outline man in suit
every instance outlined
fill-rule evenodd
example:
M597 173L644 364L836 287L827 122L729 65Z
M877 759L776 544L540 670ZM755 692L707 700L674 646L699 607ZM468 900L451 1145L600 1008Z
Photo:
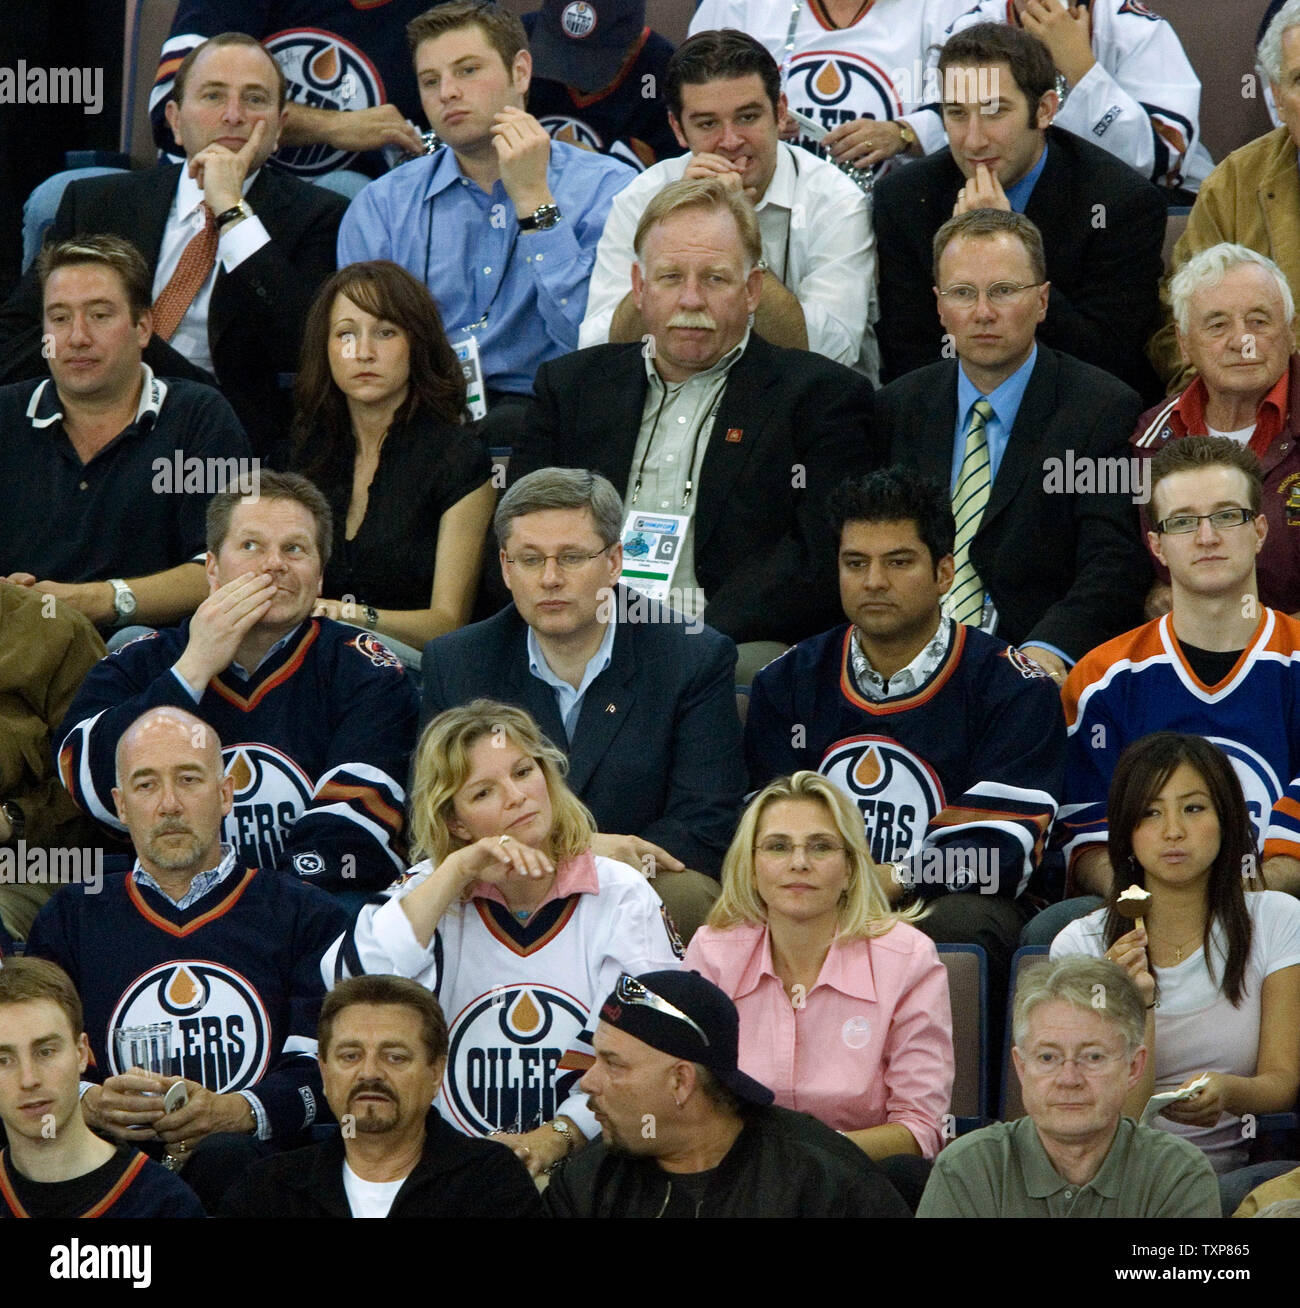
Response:
M700 872L716 878L739 813L744 786L740 727L734 700L735 647L728 638L617 583L623 563L621 498L606 478L580 469L546 467L516 482L503 498L494 517L502 572L514 603L489 619L438 638L424 647L422 720L483 695L525 707L549 738L569 754L568 784L592 811L601 834L592 841L595 851L655 874L654 884L685 931L699 924L718 890Z
M1052 286L1041 333L1043 342L1114 374L1154 401L1160 392L1143 350L1156 324L1166 205L1159 191L1130 167L1101 148L1050 125L1058 105L1053 62L1044 44L1018 27L985 22L956 33L944 46L938 62L949 151L932 154L890 174L878 186L874 211L880 266L881 342L887 381L940 358L943 342L933 318L931 295L932 240L939 227L952 215L981 207L1023 213L1041 230Z
M703 620L740 644L741 682L789 644L826 628L838 615L833 544L825 528L824 506L831 487L846 476L861 475L879 462L871 427L871 387L861 376L819 354L770 346L748 326L762 292L761 240L753 208L745 198L716 179L680 180L664 188L648 203L636 231L633 294L648 331L641 343L592 347L543 365L509 469L512 479L543 466L579 466L598 471L625 492L628 510L678 517L686 526L671 584L686 612L703 596Z
M940 319L958 355L910 373L884 388L876 401L891 460L907 464L951 487L957 526L954 583L945 600L945 613L1021 647L1059 680L1086 651L1137 622L1150 578L1132 502L1142 491L1125 450L1142 401L1135 391L1099 369L1036 342L1035 331L1048 314L1049 292L1041 236L1026 216L983 208L954 217L936 234L934 279Z
M277 64L253 38L228 32L197 46L178 69L167 119L188 163L91 179L69 185L50 231L50 240L103 231L127 238L145 254L153 280L154 335L143 357L157 375L210 381L213 373L260 455L284 432L291 414L290 395L279 376L296 371L303 319L319 284L333 271L335 243L346 200L334 193L262 168L277 143L284 119L285 79ZM1 382L43 376L40 282L33 267L0 313Z

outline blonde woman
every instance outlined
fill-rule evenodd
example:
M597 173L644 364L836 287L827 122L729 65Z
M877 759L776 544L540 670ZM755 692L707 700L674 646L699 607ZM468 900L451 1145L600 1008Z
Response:
M329 988L351 974L382 973L413 977L438 995L450 1026L448 1062L437 1104L444 1117L469 1135L495 1135L511 1146L534 1174L549 1167L599 1133L597 1122L575 1082L592 1062L590 1044L578 1040L599 1018L592 1010L612 991L619 976L680 967L680 950L661 903L640 872L591 852L592 817L564 783L565 757L541 733L527 712L495 701L476 700L431 720L417 748L411 805L414 848L424 858L380 898L364 906L355 925L328 950L321 966Z
M706 924L693 938L684 962L722 988L736 1003L740 1018L740 1068L773 1089L778 1105L807 1112L844 1133L874 1159L910 1154L932 1159L942 1143L942 1120L949 1107L954 1070L948 980L933 943L910 923L920 911L891 912L866 845L861 813L830 781L808 770L771 781L748 806L724 861L721 894Z

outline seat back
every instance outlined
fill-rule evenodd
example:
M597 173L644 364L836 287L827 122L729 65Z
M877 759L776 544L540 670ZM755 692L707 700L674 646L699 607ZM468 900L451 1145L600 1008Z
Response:
M1016 951L1011 960L1002 1056L1002 1069L999 1120L1009 1122L1024 1115L1020 1082L1012 1064L1011 1051L1013 1043L1012 1014L1017 983L1023 965L1049 955L1049 948L1045 946L1023 946Z
M124 49L124 64L120 150L130 156L134 167L151 167L157 159L157 148L153 139L149 113L149 100L162 48L168 37L180 0L128 0Z
M988 965L984 949L968 944L938 944L938 957L947 970L951 1003L955 1070L951 1108L956 1135L983 1126L986 1119L986 1072Z

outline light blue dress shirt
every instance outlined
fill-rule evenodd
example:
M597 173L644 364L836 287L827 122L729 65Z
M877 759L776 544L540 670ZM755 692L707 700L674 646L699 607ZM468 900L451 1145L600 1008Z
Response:
M1028 173L1012 186L1004 188L1007 199L1013 211L1022 215L1047 161L1049 147L1046 143L1038 161Z
M560 714L568 740L572 742L573 734L580 716L585 695L595 679L610 665L617 618L611 613L601 643L587 664L581 682L577 688L556 675L547 662L532 628L529 627L526 639L530 673L554 689Z
M547 182L562 219L548 231L520 232L513 204L499 179L488 193L463 175L454 152L446 147L428 157L406 162L364 188L349 205L338 239L338 265L373 259L391 259L425 282L437 302L448 338L456 342L474 325L487 387L493 390L530 395L539 364L576 349L597 245L614 196L638 175L629 166L609 156L552 141Z

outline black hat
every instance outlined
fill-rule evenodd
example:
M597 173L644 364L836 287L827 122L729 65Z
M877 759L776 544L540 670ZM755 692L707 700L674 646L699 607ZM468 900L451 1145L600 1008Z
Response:
M695 971L660 971L633 978L624 974L600 1010L600 1019L666 1054L705 1066L721 1083L744 1101L764 1107L773 1103L774 1092L738 1070L738 1014L734 1003L723 991Z
M645 0L545 0L530 37L534 76L558 81L588 92L607 86L622 66L631 47L645 26Z

